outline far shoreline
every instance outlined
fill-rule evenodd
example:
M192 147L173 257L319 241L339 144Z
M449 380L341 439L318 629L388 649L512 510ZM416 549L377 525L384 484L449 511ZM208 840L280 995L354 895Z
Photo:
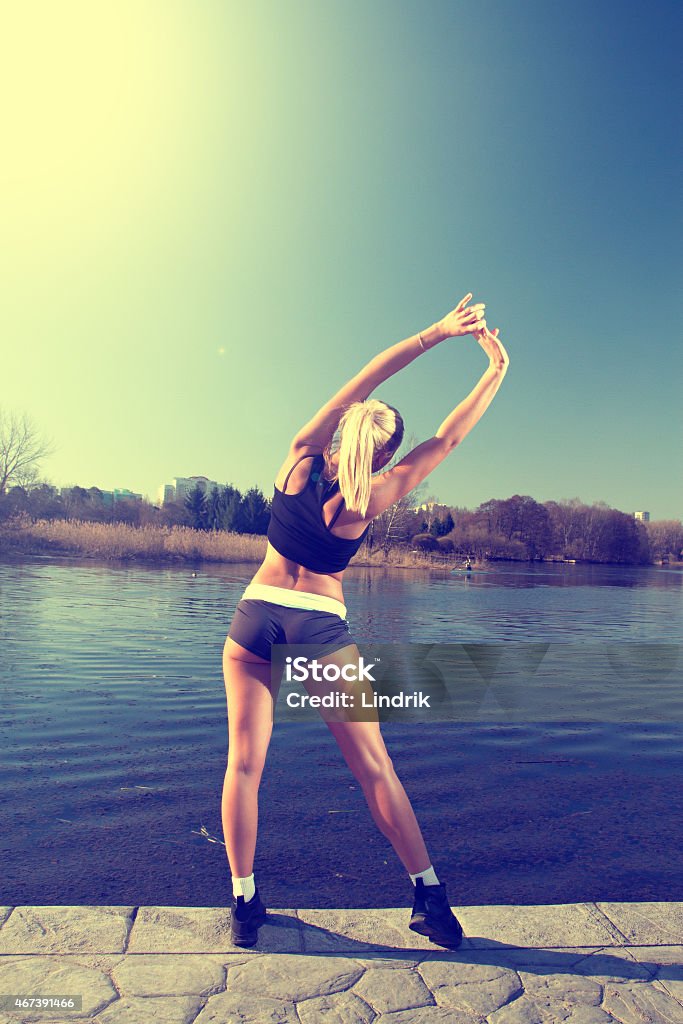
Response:
M260 564L266 554L266 537L262 535L238 534L225 531L199 531L189 527L134 527L124 523L101 523L79 520L32 520L22 519L0 523L0 560L11 562L39 558L56 561L76 560L114 565L139 565L151 568L184 567L246 563ZM371 554L363 550L349 563L349 569L362 568L431 569L446 572L461 570L464 576L470 575L463 564L465 556L412 549L404 546L390 548L386 554L379 545ZM494 571L496 566L574 565L579 566L597 565L636 568L683 568L683 561L639 563L605 562L566 559L559 555L545 558L527 559L500 558L471 558L472 572Z

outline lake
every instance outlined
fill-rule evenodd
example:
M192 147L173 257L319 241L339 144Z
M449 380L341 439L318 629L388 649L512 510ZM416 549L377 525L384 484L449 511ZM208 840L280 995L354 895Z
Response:
M221 664L223 645L237 600L258 566L247 564L154 567L35 557L0 562L0 697L2 904L229 905L231 890L220 819L220 798L227 751L226 703ZM683 900L682 827L683 691L680 669L669 675L668 714L625 721L613 687L611 708L597 721L495 721L383 722L385 742L421 823L432 861L454 905L567 903L600 900ZM361 642L475 644L513 641L570 645L589 651L635 643L677 651L681 641L683 573L667 568L501 563L494 571L468 576L427 569L349 569L344 588L352 634ZM409 906L411 882L387 840L376 829L361 793L322 720L276 721L261 789L255 876L268 905L279 907ZM585 665L572 679L586 707L602 707L604 687Z

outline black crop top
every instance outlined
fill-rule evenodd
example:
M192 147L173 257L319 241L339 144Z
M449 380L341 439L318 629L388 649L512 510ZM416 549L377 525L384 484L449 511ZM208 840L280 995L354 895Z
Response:
M323 478L324 459L322 454L301 456L290 469L284 483L284 490L294 467L305 458L313 458L311 473L303 491L295 494L287 494L275 487L271 507L271 516L267 532L268 541L280 554L314 572L329 573L343 571L359 548L371 524L367 526L359 538L347 539L336 536L330 532L344 504L343 498L328 528L323 518L323 506L339 489L338 482L331 483Z

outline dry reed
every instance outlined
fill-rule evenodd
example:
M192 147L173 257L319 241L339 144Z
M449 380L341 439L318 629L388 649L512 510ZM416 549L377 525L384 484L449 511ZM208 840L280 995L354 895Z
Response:
M10 552L70 554L108 559L143 559L179 561L198 560L221 562L261 561L266 552L266 537L232 533L224 531L201 531L182 526L167 527L152 525L137 527L122 523L100 523L77 520L31 520L27 517L3 524L0 534L1 548Z
M241 534L224 531L200 531L189 527L149 525L138 527L122 523L101 523L78 520L34 520L24 514L0 524L0 552L15 554L55 554L118 560L238 562L261 562L266 552L266 536ZM358 567L449 568L454 562L453 557L396 547L386 554L379 548L369 552L363 547L349 564Z

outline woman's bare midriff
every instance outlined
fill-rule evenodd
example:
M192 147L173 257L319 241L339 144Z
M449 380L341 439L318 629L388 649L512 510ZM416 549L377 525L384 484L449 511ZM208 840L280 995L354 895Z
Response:
M312 572L299 564L283 557L268 543L265 559L252 579L252 582L270 585L329 597L345 603L342 587L343 570L333 574Z

